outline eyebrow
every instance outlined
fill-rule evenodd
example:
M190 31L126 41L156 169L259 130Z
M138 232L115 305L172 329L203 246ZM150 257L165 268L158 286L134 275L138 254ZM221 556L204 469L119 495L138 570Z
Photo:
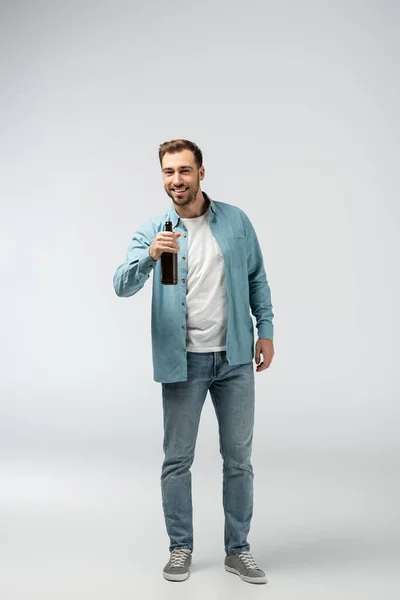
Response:
M179 169L182 169L187 168L192 169L192 166L188 165L182 165L184 166L180 166ZM173 170L172 167L167 167L162 169L164 171L170 170Z

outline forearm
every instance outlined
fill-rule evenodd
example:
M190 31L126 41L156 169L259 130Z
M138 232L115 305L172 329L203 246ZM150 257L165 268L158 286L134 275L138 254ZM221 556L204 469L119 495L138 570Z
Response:
M266 279L266 277L261 277L249 282L249 290L251 311L256 320L256 325L258 333L258 337L273 340L274 327L273 326L273 320L274 314L272 308L270 288Z
M114 275L113 282L115 293L120 297L128 297L134 295L142 288L149 277L155 261L148 255L139 260L139 258L135 258L130 262L126 262L118 267Z
M258 332L258 338L273 339L273 319L274 315L272 310L271 295L270 287L267 280L261 248L255 230L246 214L242 212L245 226L248 253L247 258L249 293L249 300L252 313L256 319L256 325Z

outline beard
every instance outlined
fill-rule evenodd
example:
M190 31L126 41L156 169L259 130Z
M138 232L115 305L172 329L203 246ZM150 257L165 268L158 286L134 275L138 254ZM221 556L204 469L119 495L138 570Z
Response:
M198 180L197 183L190 187L185 193L183 197L175 196L174 193L167 189L166 190L167 195L171 198L174 204L175 205L180 207L189 205L195 202L198 192L200 185L200 180Z

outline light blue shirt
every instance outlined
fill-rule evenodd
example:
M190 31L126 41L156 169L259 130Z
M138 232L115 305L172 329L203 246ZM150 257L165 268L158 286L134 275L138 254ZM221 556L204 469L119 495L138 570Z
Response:
M186 304L188 233L172 203L169 210L147 220L136 230L127 250L125 262L118 267L114 275L113 283L116 294L121 297L133 296L142 288L153 270L153 284L151 321L154 380L161 383L187 381L186 318ZM226 339L226 357L229 364L233 365L251 362L254 357L254 328L250 310L255 318L259 338L273 339L273 316L270 291L263 263L263 257L256 233L249 219L243 210L233 205L212 200L206 193L202 192L204 197L210 204L210 229L220 248L224 258L228 306L228 317ZM149 248L159 231L163 231L167 220L172 221L174 232L179 232L178 285L165 285L161 283L161 260L154 261L149 254Z

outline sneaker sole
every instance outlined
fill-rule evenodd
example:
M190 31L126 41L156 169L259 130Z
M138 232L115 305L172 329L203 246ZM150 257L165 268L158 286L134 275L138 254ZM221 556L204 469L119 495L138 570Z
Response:
M235 569L226 565L225 566L225 570L231 573L238 575L242 580L246 582L258 584L262 584L267 583L267 579L264 575L264 577L248 577L244 575L242 575Z
M166 580L171 581L183 581L187 579L189 575L189 573L177 574L170 574L163 572L163 575Z

